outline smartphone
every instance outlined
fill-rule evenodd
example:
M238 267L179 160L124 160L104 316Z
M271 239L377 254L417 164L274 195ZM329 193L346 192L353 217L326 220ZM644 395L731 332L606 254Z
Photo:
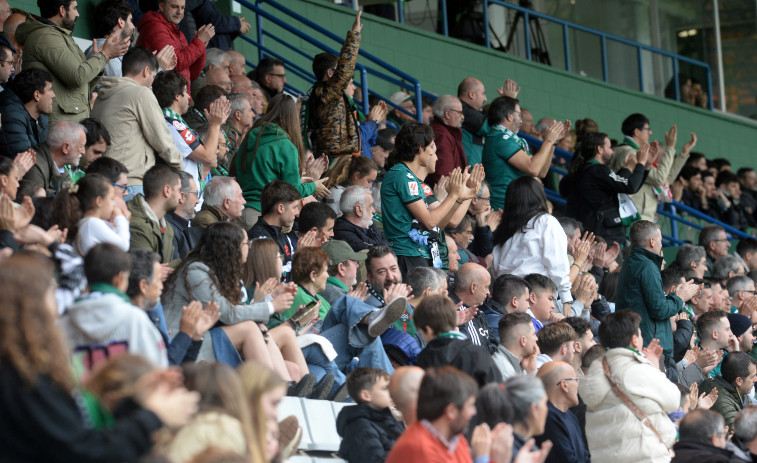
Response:
M318 305L319 301L318 300L314 300L306 304L305 308L307 309L311 309Z

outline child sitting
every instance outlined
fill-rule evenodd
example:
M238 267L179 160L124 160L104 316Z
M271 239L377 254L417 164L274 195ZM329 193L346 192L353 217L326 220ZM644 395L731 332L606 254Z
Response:
M338 432L342 439L338 455L351 463L380 463L384 462L396 440L404 430L403 424L394 417L390 409L392 402L388 387L390 375L381 369L371 368L357 368L349 376L346 383L349 394L352 399L358 405L344 407L338 415L336 424Z
M416 307L414 315L416 329L427 346L418 354L417 365L425 369L447 365L453 366L470 375L481 387L490 382L501 382L502 376L485 348L475 345L457 330L457 310L453 302L447 297L440 295L429 295Z

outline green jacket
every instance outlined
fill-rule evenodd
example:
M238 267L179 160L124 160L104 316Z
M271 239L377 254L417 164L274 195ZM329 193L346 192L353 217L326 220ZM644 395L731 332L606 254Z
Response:
M723 417L726 425L732 428L736 416L744 407L744 402L736 387L726 382L721 375L714 378L707 378L701 383L700 390L700 394L708 394L712 389L717 388L718 392L718 398L711 410L721 414Z
M299 161L299 155L296 148L284 130L276 124L270 124L250 130L242 143L233 163L231 175L235 176L242 189L247 206L261 211L260 198L262 190L266 185L274 180L283 180L296 187L300 193L301 197L312 195L316 187L315 183L302 184Z
M71 185L71 178L65 173L60 173L49 149L45 143L32 148L37 152L35 163L20 181L20 188L28 184L34 184L44 188L47 196L54 196L60 191Z
M57 120L66 119L78 122L90 116L89 97L107 63L106 57L101 53L97 53L88 59L73 39L72 32L62 28L45 19L41 19L28 15L26 21L18 26L16 37L19 44L23 46L23 63L24 69L37 68L46 70L53 75L52 88L55 94L52 112L49 116L49 125L52 126Z
M208 228L212 223L227 221L228 217L218 208L204 204L203 204L202 208L194 217L191 222L192 227L201 228Z
M158 221L156 215L149 207L143 195L139 194L131 200L127 202L127 206L132 215L130 219L130 231L131 237L130 246L130 250L139 249L143 249L150 250L159 254L161 258L161 263L169 263L173 255L173 240L174 236L173 227L166 222L164 218Z
M683 302L679 297L672 293L666 296L663 289L660 271L662 261L662 257L640 247L633 247L629 256L625 261L620 272L616 300L616 310L631 309L641 315L641 329L645 346L654 338L658 338L666 356L673 356L673 343L672 332L669 318L683 310Z

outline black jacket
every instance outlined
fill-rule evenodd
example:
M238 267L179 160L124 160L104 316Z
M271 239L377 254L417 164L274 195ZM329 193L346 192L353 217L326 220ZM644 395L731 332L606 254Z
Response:
M46 141L48 130L48 115L41 114L36 121L32 118L15 92L10 88L6 88L0 95L0 113L2 117L2 126L0 130L0 155L12 158L17 154Z
M192 249L197 245L204 231L203 228L189 227L189 221L178 215L174 212L170 212L165 215L165 220L170 224L174 231L173 248L174 254L172 259L177 259L182 258Z
M69 392L62 389L47 376L39 376L34 387L29 387L22 381L15 368L3 362L0 366L0 415L3 425L0 434L0 462L37 462L50 461L88 463L133 462L152 448L151 434L163 425L154 413L137 407L116 421L115 426L97 430L87 428L77 403Z
M347 242L354 251L357 252L376 246L389 246L389 243L374 222L369 228L363 228L353 224L347 220L343 215L336 219L334 226L334 239Z
M291 261L294 250L290 238L282 232L281 227L273 226L264 221L262 215L248 232L248 239L269 238L276 242L279 246L281 254L284 258L283 262L285 266Z
M481 387L489 383L502 381L501 373L494 363L487 350L472 344L468 339L442 338L435 338L427 344L418 356L417 365L425 369L440 366L451 365L470 375Z
M677 442L673 447L676 456L672 459L671 463L687 463L691 462L704 463L717 463L742 462L744 461L736 457L732 451L725 449L719 448L709 444L689 441Z
M404 425L393 416L388 408L378 410L373 408L368 404L359 404L342 408L336 420L337 433L342 437L338 455L350 463L383 463L388 455L395 442L404 430Z
M619 217L619 208L618 193L624 193L630 195L638 191L648 176L648 172L641 163L632 172L625 168L620 169L617 173L612 172L608 165L596 163L586 163L578 168L576 173L565 177L560 183L560 194L567 199L566 210L567 215L582 222L586 230L605 239L609 243L615 242L624 243L626 236L626 230Z

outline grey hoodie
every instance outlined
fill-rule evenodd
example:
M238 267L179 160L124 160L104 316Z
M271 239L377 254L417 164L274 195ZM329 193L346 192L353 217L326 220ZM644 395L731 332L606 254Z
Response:
M61 317L58 322L72 350L78 346L95 344L106 345L112 342L127 341L129 353L143 356L159 367L168 367L167 350L160 333L151 321L145 311L125 302L118 295L95 292L84 296L68 308L66 314Z

